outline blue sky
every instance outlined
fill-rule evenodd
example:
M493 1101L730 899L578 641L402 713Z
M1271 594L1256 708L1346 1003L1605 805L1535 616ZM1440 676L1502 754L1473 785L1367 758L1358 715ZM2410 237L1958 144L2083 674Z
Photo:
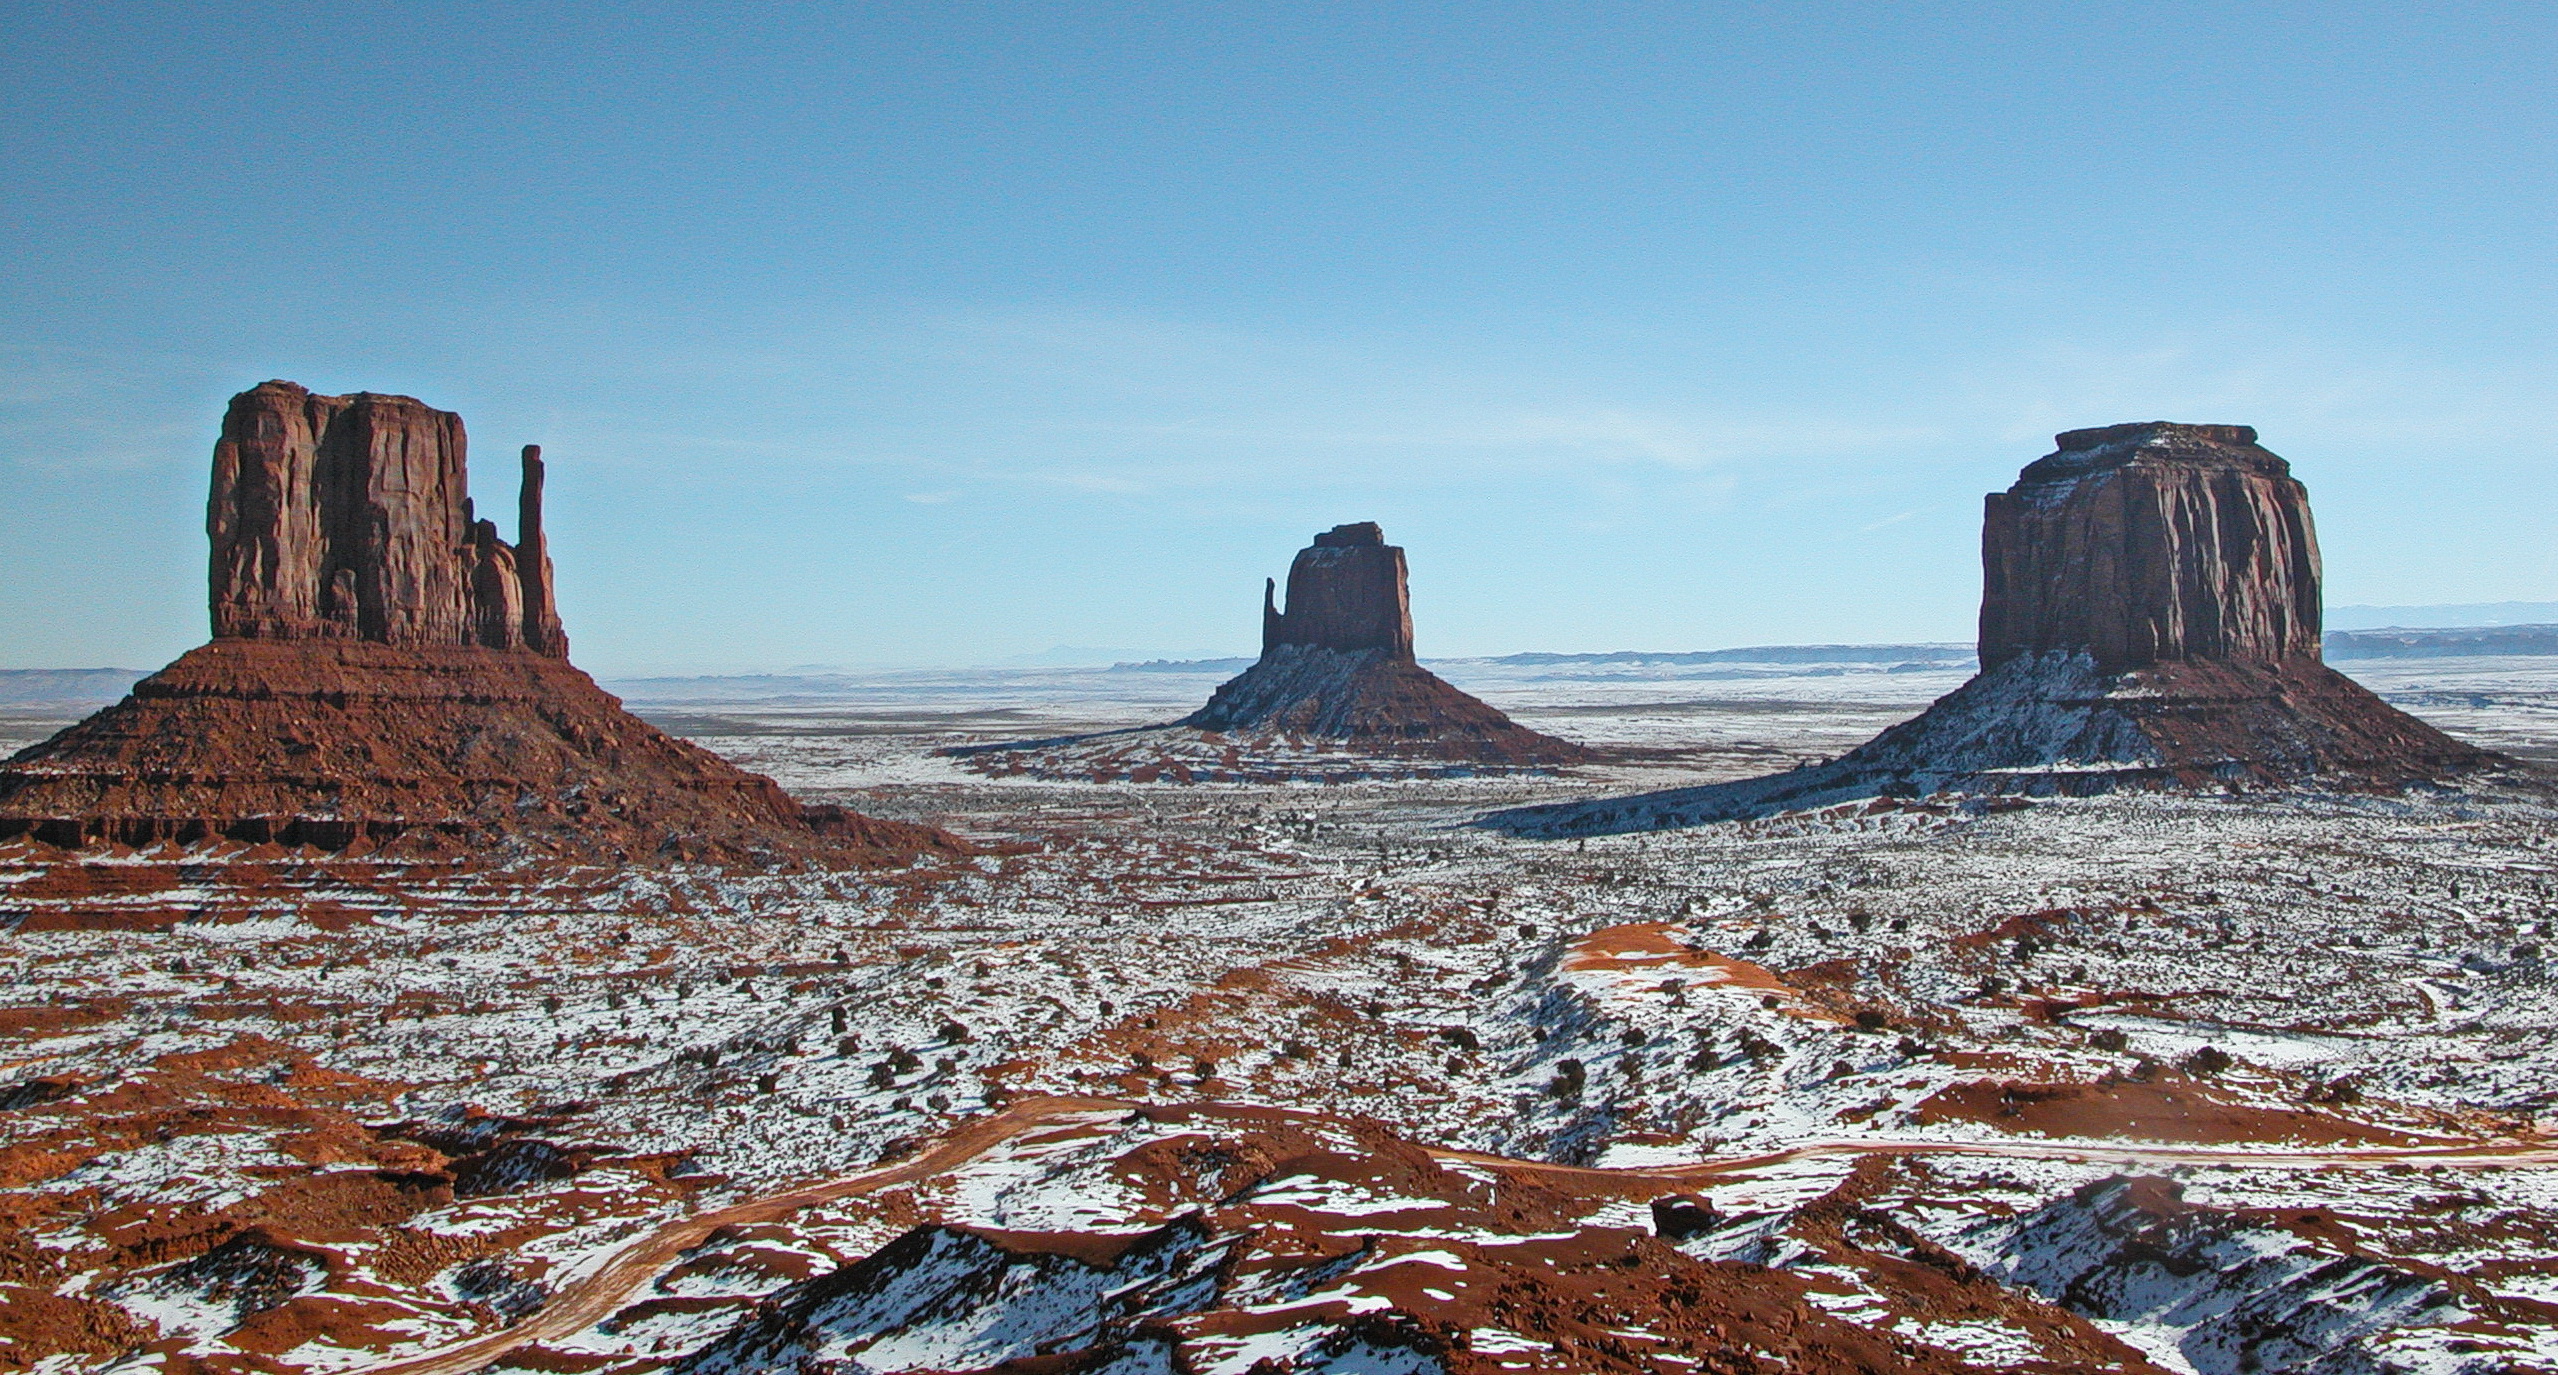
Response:
M0 668L160 663L203 638L202 486L223 399L264 378L413 394L466 416L491 504L515 444L546 445L563 607L580 662L605 673L995 662L1065 644L1171 656L1249 650L1260 587L1317 528L1375 518L1409 550L1424 654L1969 637L1980 503L2065 428L2151 418L2252 423L2312 487L2336 604L2558 600L2558 152L2549 90L2558 10L2545 4L953 5L557 6L10 5L0 80Z

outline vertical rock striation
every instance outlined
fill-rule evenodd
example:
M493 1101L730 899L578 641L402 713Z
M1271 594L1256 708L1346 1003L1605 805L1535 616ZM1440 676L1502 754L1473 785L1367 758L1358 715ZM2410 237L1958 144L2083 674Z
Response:
M1519 726L1507 716L1417 665L1404 550L1386 543L1378 524L1362 521L1319 534L1291 563L1285 610L1274 604L1275 584L1265 582L1263 653L1249 670L1219 687L1205 706L1181 725L1223 734L1271 734L1337 741L1377 753L1510 765L1567 763L1590 757L1578 746Z
M1982 544L1984 582L1977 676L1921 713L1837 760L1762 778L1643 796L1497 813L1486 824L1530 834L1584 834L1702 823L1864 798L1967 794L2083 795L2123 788L2281 787L2303 784L2390 790L2511 762L2448 737L2324 665L2319 648L2321 566L2305 489L2247 427L2146 422L2067 432L2004 493L1987 497Z
M217 445L208 514L212 628L216 639L352 639L414 647L471 644L567 657L555 610L540 517L542 470L537 447L525 449L519 545L505 545L492 522L474 520L467 492L467 442L461 418L407 397L370 394L326 397L285 381L270 381L232 398Z
M2282 459L2259 446L2250 427L2149 422L2062 433L2055 452L2027 467L2007 492L1986 497L1979 652L1984 672L2020 656L2083 650L2101 672L2123 672L2181 660L2314 661L2319 657L2320 563L2305 490Z
M136 685L131 697L0 764L0 839L26 834L59 845L237 842L612 860L864 863L967 848L941 832L795 802L778 785L639 721L567 661L542 523L543 468L538 448L523 449L517 543L508 545L467 499L466 439L460 418L403 396L319 396L289 382L269 382L233 398L215 452L208 515L212 640Z
M1288 577L1286 611L1275 606L1275 581L1265 580L1263 654L1289 644L1352 653L1375 650L1410 662L1415 655L1404 550L1386 544L1377 522L1345 524L1319 536L1293 560Z

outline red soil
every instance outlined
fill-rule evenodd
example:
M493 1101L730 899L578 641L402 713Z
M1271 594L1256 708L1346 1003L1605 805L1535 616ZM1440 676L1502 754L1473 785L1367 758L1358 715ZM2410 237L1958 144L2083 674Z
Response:
M138 684L132 696L0 765L0 837L23 834L64 846L235 841L402 854L542 854L609 861L793 862L844 865L899 863L921 853L962 854L967 846L941 831L796 803L774 783L640 721L566 661L528 652L337 641L215 640Z
M2115 1080L2073 1084L1983 1080L1949 1086L1920 1103L1911 1120L1920 1126L1944 1121L1974 1121L2008 1132L2054 1137L2109 1138L2198 1144L2277 1143L2375 1146L2424 1144L2421 1137L2310 1111L2261 1107L2235 1102L2184 1075L2167 1075L2149 1081Z

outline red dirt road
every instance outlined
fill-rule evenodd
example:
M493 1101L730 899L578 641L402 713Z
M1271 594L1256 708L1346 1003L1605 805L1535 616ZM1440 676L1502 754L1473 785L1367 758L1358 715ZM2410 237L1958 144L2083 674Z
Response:
M656 1277L685 1251L722 1226L774 1221L807 1207L926 1178L962 1164L1018 1136L1080 1116L1125 1113L1134 1105L1099 1099L1048 1097L1026 1100L985 1119L965 1125L929 1149L904 1162L756 1198L677 1220L633 1241L593 1273L563 1289L545 1308L514 1326L428 1353L369 1367L373 1375L465 1375L522 1346L582 1331L619 1309L631 1293Z

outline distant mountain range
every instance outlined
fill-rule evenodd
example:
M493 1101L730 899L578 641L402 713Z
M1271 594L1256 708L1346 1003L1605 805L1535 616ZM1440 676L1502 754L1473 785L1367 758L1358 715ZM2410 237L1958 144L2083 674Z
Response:
M2328 632L2407 628L2507 627L2558 624L2558 602L2507 602L2397 606L2365 605L2331 605L2324 609L2323 624Z
M1715 663L1918 663L1950 665L1972 660L1975 648L1967 643L1929 643L1893 644L1762 646L1686 652L1625 651L1577 654L1528 652L1480 660L1446 660L1442 662L1485 662L1524 667L1555 665L1681 665Z
M2341 661L2393 658L2542 655L2558 656L2558 602L2500 602L2425 606L2340 606L2327 608L2326 657ZM1752 646L1698 651L1529 652L1428 662L1527 668L1683 666L1722 663L1777 664L1879 664L1917 669L1961 666L1973 657L1971 644L1921 641L1897 644ZM124 668L0 670L0 708L66 708L102 705L118 700L149 671ZM612 689L634 696L717 696L740 690L749 697L784 696L839 687L884 675L806 671L780 674L706 675L696 677L606 679ZM1099 664L1039 663L1043 654L993 670L1026 675L1076 669L1109 673L1230 675L1250 666L1250 658L1160 659ZM970 670L912 670L889 676L934 677Z
M1113 663L1107 671L1126 673L1161 673L1240 672L1255 663L1256 659L1245 657L1233 657L1191 660L1165 659Z
M2324 638L2324 656L2333 662L2388 658L2420 658L2474 656L2558 655L2558 623L2439 628L2397 628L2329 632Z
M0 670L0 706L40 706L102 704L119 700L150 671L116 668L81 669Z

